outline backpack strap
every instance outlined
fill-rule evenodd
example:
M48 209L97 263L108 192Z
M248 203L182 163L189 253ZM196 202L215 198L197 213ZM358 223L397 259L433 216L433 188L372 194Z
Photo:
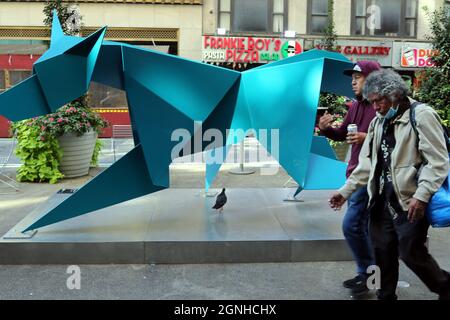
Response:
M416 101L410 107L410 122L413 129L417 137L417 149L421 155L421 156L425 163L427 162L421 151L419 149L419 134L417 128L417 124L415 116L415 108L422 103L420 103ZM448 128L441 124L442 129L443 129L447 150L450 155L450 140L449 138L450 134Z
M415 116L415 108L421 104L417 101L410 105L410 122L414 132L415 132L417 139L416 145L417 149L419 152L424 163L426 164L427 162L426 158L423 155L419 148L419 134L417 128L417 124ZM418 165L416 167L417 171L421 165L422 164Z
M417 137L417 148L419 144L419 134L417 128L417 124L415 116L415 109L420 103L416 101L410 106L410 122L413 129Z

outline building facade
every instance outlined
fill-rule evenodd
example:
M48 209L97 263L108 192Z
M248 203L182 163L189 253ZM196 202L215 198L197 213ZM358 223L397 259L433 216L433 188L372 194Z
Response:
M430 56L435 54L425 36L429 33L428 21L424 7L432 11L444 5L450 11L450 1L446 0L335 0L334 5L334 17L338 50L352 60L376 60L384 67L394 68L403 74L413 77L415 71L431 66ZM314 48L321 48L321 41L328 18L328 0L205 0L203 14L203 60L225 66L230 65L242 69L256 62L251 53L238 55L232 54L234 43L224 43L226 38L236 38L245 44L240 47L247 51L250 47L245 45L250 38L267 39L280 39L283 43L289 40L296 42L297 52ZM286 58L286 52L280 51L279 58ZM285 45L286 50L292 49L292 45ZM266 63L271 61L260 61L256 63Z
M320 48L323 31L328 19L328 0L77 0L77 4L83 21L82 36L88 35L104 25L108 26L106 40L121 41L166 52L187 58L241 71L288 57L315 48ZM415 72L431 65L430 56L434 54L426 37L429 32L424 5L431 11L445 5L450 15L450 0L334 0L334 15L338 50L353 61L369 59L378 61L383 66L395 69L414 80ZM33 64L47 48L50 32L44 25L43 7L45 2L41 0L0 0L0 92L28 77L31 73ZM128 123L127 104L124 92L94 83L90 87L91 107L96 108L115 123ZM0 117L0 137L8 134L6 120Z
M83 22L82 35L86 36L103 26L108 25L105 40L119 41L162 51L196 60L201 59L202 23L203 9L201 0L78 0L73 2L77 4ZM45 17L43 11L45 2L37 0L17 1L6 1L0 0L0 92L28 77L31 73L33 63L47 50L50 33L49 28L45 27L43 21ZM93 83L90 88L90 106L99 110L105 117L115 123L129 123L126 98L123 91ZM7 120L0 118L0 137L8 134Z

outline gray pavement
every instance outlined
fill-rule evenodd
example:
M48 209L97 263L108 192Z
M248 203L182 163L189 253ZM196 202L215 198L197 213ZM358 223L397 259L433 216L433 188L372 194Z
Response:
M213 264L191 265L81 265L81 289L69 290L66 284L68 279L67 266L35 265L10 266L0 265L0 299L231 299L322 299L326 300L343 299L351 299L347 290L342 287L342 280L354 276L354 262L342 262L263 263L259 264ZM0 195L0 233L3 235L33 209L44 202L60 188L74 188L80 186L103 170L113 160L107 139L100 161L103 167L91 169L89 176L73 179L65 179L54 185L48 184L20 183L20 193L9 195ZM216 188L224 185L229 188L246 187L283 187L290 177L281 168L275 176L262 176L257 173L249 176L230 175L228 170L237 166L230 163L222 169L213 187ZM203 186L204 173L202 165L197 163L180 163L171 166L171 188L197 188ZM398 293L400 299L435 299L436 295L430 292L411 271L401 263L400 274L401 283ZM450 270L450 228L430 230L430 251L443 268ZM13 160L5 170L8 175L14 177L18 162ZM118 153L124 153L132 146L130 141L123 141ZM257 168L263 165L273 165L272 159L248 165ZM0 154L7 141L0 138ZM375 299L372 294L366 298Z

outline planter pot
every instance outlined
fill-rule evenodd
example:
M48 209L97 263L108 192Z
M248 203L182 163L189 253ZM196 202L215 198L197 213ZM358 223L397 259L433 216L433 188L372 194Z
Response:
M88 174L94 150L97 137L97 132L91 131L81 136L78 136L73 133L66 133L58 138L59 145L63 153L59 168L66 178L80 177Z
M348 144L345 142L341 142L337 144L333 147L333 148L335 152L337 159L341 161L345 161L346 159L347 154L349 150L349 144Z

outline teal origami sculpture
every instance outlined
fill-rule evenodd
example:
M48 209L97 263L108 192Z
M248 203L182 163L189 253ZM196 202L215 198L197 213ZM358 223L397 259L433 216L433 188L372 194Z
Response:
M227 139L219 146L208 150L209 142L202 142L201 151L207 151L210 156L220 153L224 159L230 145L239 141L228 135L230 129L278 130L278 153L273 152L271 140L257 136L268 152L275 155L280 164L299 185L299 189L335 189L345 182L345 164L336 160L334 153L326 140L321 137L313 137L314 126L320 91L349 96L353 94L349 79L343 75L343 70L352 66L351 62L340 54L315 50L241 73L190 60L121 43L103 41L106 27L85 38L67 36L63 34L59 21L54 13L50 48L34 65L32 76L0 95L0 114L13 121L24 119L49 113L87 92L91 80L126 91L135 143L134 149L23 231L32 230L158 191L169 187L169 166L172 161L171 152L180 141L172 141L171 136L176 129L183 128L193 137L197 134L203 135L213 128L220 130ZM210 186L220 167L220 161L207 165L206 188ZM183 142L185 146L194 145L193 138ZM202 126L195 126L193 122L201 122ZM193 146L182 150L194 150Z

